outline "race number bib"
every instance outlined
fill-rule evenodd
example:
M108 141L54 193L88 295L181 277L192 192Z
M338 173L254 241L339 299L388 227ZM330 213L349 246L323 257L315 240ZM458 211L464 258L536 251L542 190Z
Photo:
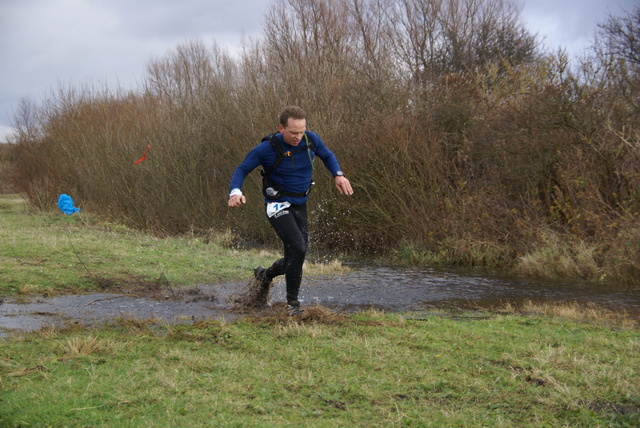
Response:
M280 215L285 214L284 210L286 210L291 204L288 202L272 202L267 204L267 206L266 211L269 218Z

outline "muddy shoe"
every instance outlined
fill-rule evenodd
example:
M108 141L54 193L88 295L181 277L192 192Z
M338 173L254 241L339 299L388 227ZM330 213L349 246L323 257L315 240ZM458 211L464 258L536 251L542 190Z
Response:
M297 301L293 302L289 302L286 307L286 314L289 316L295 316L300 315L304 313L304 310L300 308L300 303Z
M273 279L267 275L267 269L261 266L254 269L254 276L258 283L258 287L256 295L256 306L261 307L268 305L270 287L272 283Z
M254 269L254 276L258 281L266 286L270 285L272 281L272 278L268 276L267 271L268 269L261 266L259 266Z

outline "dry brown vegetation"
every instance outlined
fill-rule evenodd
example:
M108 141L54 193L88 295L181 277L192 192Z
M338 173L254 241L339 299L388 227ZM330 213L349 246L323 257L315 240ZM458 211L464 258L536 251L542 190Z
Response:
M17 190L15 186L15 165L12 147L11 145L0 143L0 194L16 193Z
M262 205L256 202L230 215L225 202L230 175L245 153L274 128L277 112L283 105L297 103L310 111L309 129L318 132L337 155L357 191L353 199L337 198L328 174L318 169L310 207L314 245L371 253L400 251L407 260L516 269L534 275L574 275L637 284L640 277L640 53L636 41L640 31L640 7L623 17L608 16L601 26L590 54L573 66L563 52L541 52L536 38L522 27L516 2L508 0L276 0L265 19L264 38L246 44L237 57L195 39L180 45L162 58L150 60L140 89L132 92L91 88L60 88L40 104L25 101L14 119L20 131L14 145L19 187L35 208L51 208L61 192L71 194L81 207L136 227L168 234L228 229L245 239L267 241L272 233L260 220ZM246 182L244 191L253 202L261 200L257 174ZM572 266L556 268L549 264L560 259ZM148 160L135 164L149 144Z

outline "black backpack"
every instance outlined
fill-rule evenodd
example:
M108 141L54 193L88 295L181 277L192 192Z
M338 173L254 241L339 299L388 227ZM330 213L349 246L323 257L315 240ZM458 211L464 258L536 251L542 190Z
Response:
M276 158L274 164L261 170L263 188L262 191L265 198L275 200L281 198L282 196L301 197L308 195L315 183L311 180L307 191L299 193L288 192L269 178L269 174L282 163L285 157L289 157L299 152L311 150L315 153L316 149L315 144L307 138L307 134L305 132L304 137L306 144L304 147L298 147L293 150L284 152L281 143L276 134L271 134L263 138L261 142L268 141L276 152ZM310 163L312 158L309 155ZM313 169L313 162L311 164Z

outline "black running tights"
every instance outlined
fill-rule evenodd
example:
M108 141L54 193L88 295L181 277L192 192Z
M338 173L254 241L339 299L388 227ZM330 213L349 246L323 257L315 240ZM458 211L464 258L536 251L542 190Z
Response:
M292 205L269 219L271 225L281 240L284 246L284 257L274 262L267 272L270 277L285 275L286 283L286 297L288 302L297 302L302 276L302 271L308 245L308 229L307 208L306 203L301 205Z

